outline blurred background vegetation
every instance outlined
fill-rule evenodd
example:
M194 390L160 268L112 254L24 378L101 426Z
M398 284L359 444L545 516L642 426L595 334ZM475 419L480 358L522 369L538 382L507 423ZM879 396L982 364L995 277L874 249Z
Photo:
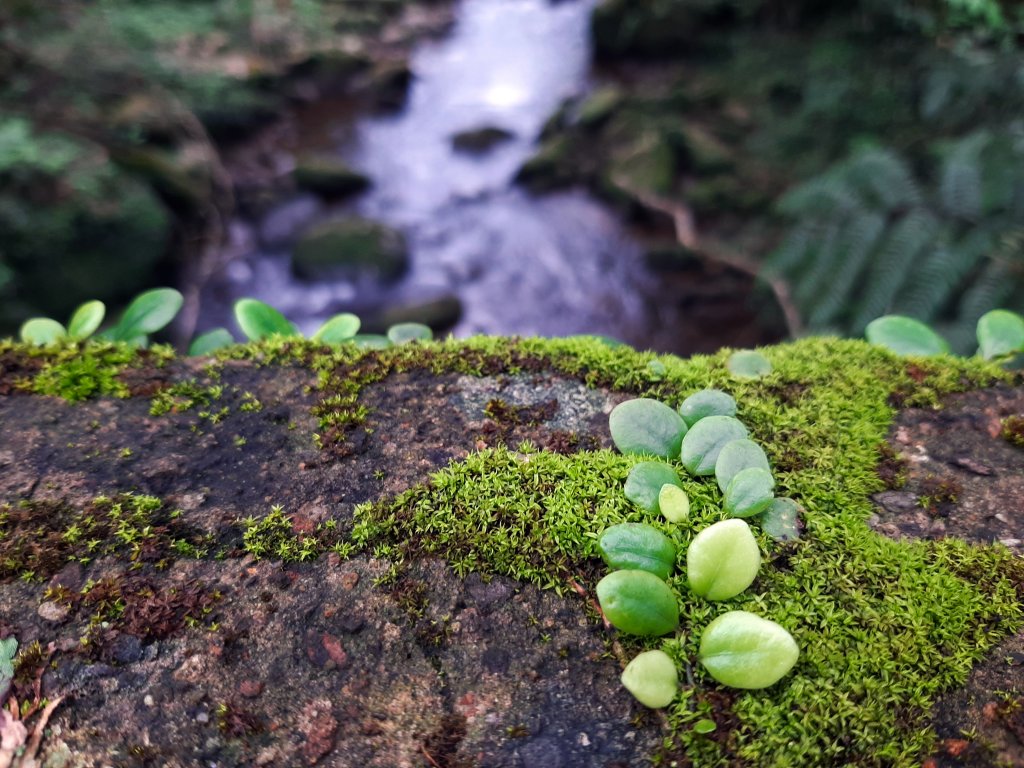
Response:
M1007 0L788 0L602 0L591 17L597 88L553 114L519 179L536 190L586 184L644 228L650 264L666 274L693 271L695 263L745 264L782 286L790 331L860 335L869 319L890 311L934 322L961 351L968 351L977 317L997 305L1024 311L1024 3ZM0 5L0 331L11 332L30 314L64 317L83 300L98 298L115 305L148 286L181 283L203 254L221 247L239 186L224 160L227 149L274 120L314 81L319 90L376 71L375 88L392 88L406 73L382 69L374 54L386 25L406 7L403 0L58 0L1 0ZM663 214L684 212L668 227Z

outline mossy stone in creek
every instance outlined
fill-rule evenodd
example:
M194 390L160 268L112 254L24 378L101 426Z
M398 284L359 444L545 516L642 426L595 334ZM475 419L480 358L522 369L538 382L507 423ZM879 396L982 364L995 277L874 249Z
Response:
M377 222L357 217L346 217L326 221L314 226L303 234L296 245L293 255L293 270L297 277L316 280L340 275L351 276L370 273L386 280L397 279L408 268L408 255L404 236L398 231Z
M354 194L368 188L371 182L367 176L353 169L340 159L321 154L299 156L294 172L294 179L297 186L325 197L341 197Z
M474 154L482 154L488 152L497 146L514 138L514 133L502 128L493 126L487 126L463 131L453 135L451 140L453 148L457 151Z

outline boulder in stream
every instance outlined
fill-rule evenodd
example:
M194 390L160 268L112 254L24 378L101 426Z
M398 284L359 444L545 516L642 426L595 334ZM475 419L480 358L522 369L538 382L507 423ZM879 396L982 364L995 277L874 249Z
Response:
M454 149L461 152L476 154L481 154L489 152L498 145L514 138L514 134L510 131L496 126L485 126L460 132L452 135L452 144Z
M296 184L300 189L305 189L327 198L339 198L355 194L364 190L370 186L371 182L370 178L352 168L340 158L321 153L300 156L297 160L293 176Z
M409 259L405 239L401 232L378 222L355 216L346 216L325 221L313 226L301 236L294 249L292 267L298 277L311 280L328 278L339 275L354 276L369 274L385 280L397 279L407 268Z

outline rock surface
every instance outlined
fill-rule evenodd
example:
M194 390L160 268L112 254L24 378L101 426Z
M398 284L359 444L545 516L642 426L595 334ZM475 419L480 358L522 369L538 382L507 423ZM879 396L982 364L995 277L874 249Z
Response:
M404 236L398 231L378 222L354 216L348 216L322 222L315 225L301 235L294 249L292 267L296 275L305 279L315 280L338 275L355 276L366 274L386 280L394 280L408 268L408 256Z

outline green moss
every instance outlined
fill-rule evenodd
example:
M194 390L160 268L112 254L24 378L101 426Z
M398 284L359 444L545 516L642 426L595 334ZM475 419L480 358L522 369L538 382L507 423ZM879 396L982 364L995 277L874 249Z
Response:
M696 676L668 713L670 735L662 761L687 758L697 765L918 765L935 741L927 713L937 694L964 680L971 667L1003 637L1021 626L1024 564L1005 549L956 542L895 542L873 533L865 524L872 511L870 494L884 488L878 472L879 450L898 405L934 406L942 395L1008 380L1004 371L978 360L946 357L908 361L856 340L812 339L763 350L774 366L771 374L757 380L736 381L724 367L731 350L687 360L641 352L582 337L556 340L479 338L403 346L375 352L282 339L226 349L220 357L305 368L315 374L324 447L338 446L368 415L360 397L367 386L396 373L416 370L473 375L558 372L588 384L660 399L675 407L696 390L716 386L737 398L739 415L771 460L780 494L796 498L805 510L805 536L785 546L759 536L766 563L752 589L721 606L690 597L682 571L669 582L679 596L683 632L663 646ZM637 459L604 450L561 456L524 446L481 451L435 474L429 482L390 499L357 507L350 536L332 521L305 531L278 506L262 519L242 520L242 548L251 555L292 562L310 560L331 549L343 557L361 551L395 562L386 580L401 585L403 562L426 555L445 557L457 573L503 574L568 594L577 582L591 587L601 571L595 539L607 525L646 517L625 501L621 484ZM770 617L790 630L803 650L793 674L767 691L725 694L694 663L702 626L727 609L747 609ZM685 479L692 517L684 526L651 519L684 552L697 530L721 517L721 494L713 480ZM140 551L103 520L116 552ZM695 733L692 724L709 716L720 725L712 736Z

